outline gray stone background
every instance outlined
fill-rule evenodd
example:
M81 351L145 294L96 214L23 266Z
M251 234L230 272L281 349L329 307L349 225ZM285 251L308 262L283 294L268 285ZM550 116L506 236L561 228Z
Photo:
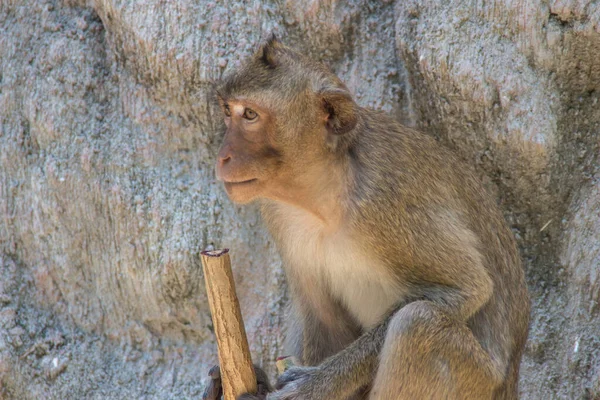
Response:
M174 399L199 398L208 367L216 361L216 350L197 251L209 246L230 247L254 361L272 367L284 335L279 328L287 296L278 258L254 208L233 206L214 177L212 166L222 129L220 114L210 100L210 83L238 64L269 32L276 32L285 42L329 64L348 84L361 105L387 110L401 121L433 135L476 166L497 196L520 244L534 307L530 336L522 369L522 399L600 399L600 390L600 46L600 3L596 0L443 0L364 1L272 0L214 2L194 0L0 0L0 399Z

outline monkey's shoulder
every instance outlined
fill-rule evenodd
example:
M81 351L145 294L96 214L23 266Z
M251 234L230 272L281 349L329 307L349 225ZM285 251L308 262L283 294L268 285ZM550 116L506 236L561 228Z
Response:
M431 166L437 168L441 165L456 165L465 166L465 162L461 160L457 153L440 142L432 136L414 128L402 124L386 113L372 110L364 109L363 114L364 128L362 134L357 138L355 150L362 151L365 156L393 157L394 163L398 165L398 161L404 161L404 166L408 163L413 164L420 169Z
M348 152L357 191L364 191L362 198L366 197L377 200L387 196L386 202L404 199L419 198L423 204L440 202L448 204L444 201L454 197L460 202L465 199L487 203L491 199L474 167L465 162L456 152L429 135L400 123L384 113L363 109L363 129ZM372 195L379 192L378 196Z

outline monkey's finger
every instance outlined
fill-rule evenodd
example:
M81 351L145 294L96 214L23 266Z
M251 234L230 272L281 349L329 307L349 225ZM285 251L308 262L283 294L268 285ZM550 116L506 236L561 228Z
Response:
M208 374L213 380L215 379L219 379L221 378L220 373L220 367L217 363L217 365L215 365L210 369Z
M275 386L276 390L280 390L292 382L295 382L302 379L307 378L309 373L309 369L304 367L292 367L282 374L278 378Z
M266 400L289 400L290 398L287 394L281 393L277 391L278 392L273 392L268 394L266 398Z
M214 384L213 382L209 383L209 384L205 390L204 394L203 392L202 400L220 400L223 394L222 389L221 387Z
M266 394L265 396L261 396L248 393L247 393L240 396L238 396L236 400L265 400L266 398Z
M202 400L220 400L223 394L223 393L220 380L216 381L217 380L212 380L209 384L205 390L204 394L203 392Z
M218 365L214 365L209 371L209 377L211 378L203 394L202 399L205 400L220 400L223 394L222 388L222 384L220 374L220 369Z
M295 383L291 383L284 388L284 389L269 393L266 397L266 400L305 400L303 399L309 400L310 398L302 395L299 390L299 386Z
M263 369L256 365L254 365L255 372L257 381L257 394L260 396L266 396L267 393L273 391L267 375Z

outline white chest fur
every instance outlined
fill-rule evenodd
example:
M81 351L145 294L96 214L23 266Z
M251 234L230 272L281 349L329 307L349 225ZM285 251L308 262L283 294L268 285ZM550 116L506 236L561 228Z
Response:
M290 206L281 206L278 212L286 224L278 224L280 246L286 267L300 269L296 272L303 275L310 274L313 279L308 280L320 285L326 285L334 297L341 301L360 324L367 328L376 325L390 308L401 300L405 292L400 284L375 256L365 254L364 247L359 245L349 232L341 228L334 232L327 232L321 221L303 210Z

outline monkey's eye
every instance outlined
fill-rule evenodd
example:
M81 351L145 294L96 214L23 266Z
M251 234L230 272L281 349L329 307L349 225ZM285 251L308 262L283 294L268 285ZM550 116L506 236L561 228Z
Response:
M224 104L224 112L227 117L230 117L231 116L231 112L230 108L228 104Z
M251 121L257 118L258 114L253 110L248 108L247 107L244 111L243 117L248 120Z

